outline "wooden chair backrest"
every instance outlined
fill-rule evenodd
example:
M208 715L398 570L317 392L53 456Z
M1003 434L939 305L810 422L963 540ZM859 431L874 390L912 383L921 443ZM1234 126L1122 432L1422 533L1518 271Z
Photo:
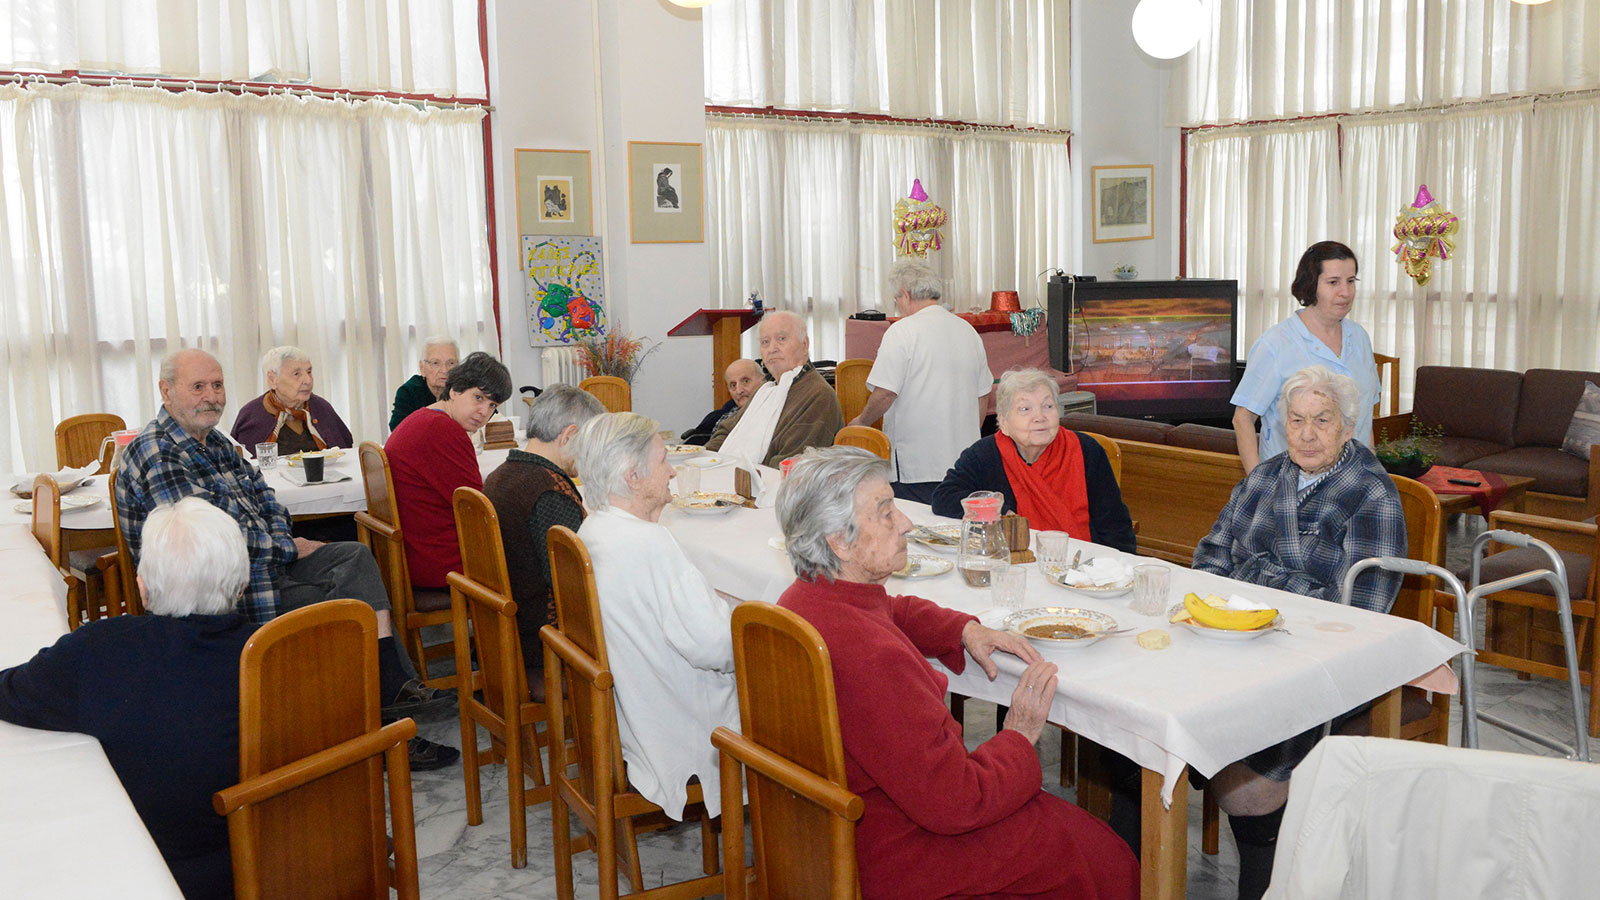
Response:
M117 486L121 471L113 469L108 478L108 501L112 518L117 560L116 592L119 596L111 597L111 586L107 585L106 607L114 614L120 611L136 615L143 614L143 608L136 581L136 568L120 518L117 496Z
M555 696L546 688L551 726L557 737L566 725L563 715L572 722L577 758L564 760L579 764L579 780L574 786L591 808L597 804L596 769L609 757L610 783L620 790L626 783L616 723L611 678L592 563L586 547L577 534L562 526L552 526L547 534L551 579L557 614L556 630L564 640L565 648L553 654L546 639L546 685L565 683L565 691ZM551 761L552 778L564 778L564 767ZM552 754L562 749L560 740L551 740ZM559 668L558 677L552 675L552 655Z
M631 388L627 380L614 376L593 376L580 381L579 388L596 397L609 413L626 412L631 411Z
M1398 386L1399 378L1399 357L1385 355L1374 352L1374 362L1379 374L1379 383L1384 387L1374 404L1373 413L1375 418L1387 415L1397 415L1399 410ZM1389 410L1387 414L1381 412L1386 400Z
M391 471L384 449L378 443L367 441L360 444L357 452L367 509L354 515L360 541L368 547L377 562L386 592L399 609L410 613L412 588L404 543L404 534L398 517Z
M53 477L41 473L34 479L32 491L31 531L50 561L58 570L62 568L64 556L61 532L60 487Z
M1094 439L1106 453L1115 479L1120 489L1122 479L1122 450L1116 440L1099 434L1083 432Z
M391 470L384 448L376 442L364 441L358 447L358 457L366 502L366 512L381 522L398 530L400 526L397 510Z
M363 602L340 598L295 610L264 624L247 642L240 659L240 707L239 768L241 782L303 763L310 757L380 732L380 711L376 615ZM229 821L238 894L240 898L308 896L388 898L390 885L388 834L385 815L384 761L372 756L239 810ZM395 799L397 879L403 882L409 852L410 897L416 897L415 851L408 776L404 782L404 815Z
M58 468L71 468L84 466L99 459L100 449L105 438L115 431L125 430L126 424L120 416L106 413L91 413L67 418L58 423L54 431ZM95 474L105 474L109 469L109 459L104 459Z
M1439 555L1443 518L1438 498L1433 491L1418 481L1403 476L1391 475L1399 494L1405 519L1408 545L1407 557L1437 565L1442 564ZM1434 627L1433 605L1434 577L1406 575L1391 613L1421 622L1430 627Z
M861 801L848 791L831 660L827 646L814 628L794 612L769 604L745 603L735 609L731 620L743 740L780 758L774 771L746 756L747 782L757 882L766 900L853 896L857 880L853 820L860 815ZM834 789L807 794L792 788L809 774Z
M483 704L504 722L508 717L507 703L519 704L529 701L524 662L497 513L491 501L482 492L463 485L453 492L453 506L463 571L450 581L464 601L483 679Z
M891 459L891 441L881 430L868 426L846 426L836 433L834 446L850 446L865 449L885 460Z
M835 367L834 386L840 405L844 421L849 422L855 419L865 407L870 391L867 385L867 378L874 360L861 358L841 360ZM881 429L881 417L874 425Z

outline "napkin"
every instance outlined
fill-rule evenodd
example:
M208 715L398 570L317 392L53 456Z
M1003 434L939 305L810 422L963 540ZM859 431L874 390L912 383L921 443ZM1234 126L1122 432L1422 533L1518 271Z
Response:
M1070 585L1102 587L1127 582L1131 577L1131 565L1110 557L1096 557L1082 564L1078 568L1069 570L1062 575L1062 581Z
M63 469L54 473L48 473L60 486L75 485L84 478L91 476L99 469L99 461L81 467ZM15 489L27 492L31 492L36 474L27 474L16 483Z
M776 493L782 482L782 476L779 470L738 457L736 467L749 473L756 507L761 509L772 508L776 503Z
M1240 611L1258 611L1272 609L1273 607L1250 600L1237 594L1229 594L1223 608Z

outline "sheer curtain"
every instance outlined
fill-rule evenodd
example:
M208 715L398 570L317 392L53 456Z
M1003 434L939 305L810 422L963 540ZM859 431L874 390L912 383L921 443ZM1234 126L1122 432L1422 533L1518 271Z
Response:
M1588 97L1537 103L1532 125L1530 177L1527 189L1531 214L1525 219L1530 235L1524 243L1523 289L1520 293L1518 332L1525 336L1524 365L1600 371L1600 98Z
M264 349L290 342L310 352L318 374L316 391L330 400L358 435L381 435L393 386L413 372L422 339L435 331L455 335L465 348L494 345L480 110L422 110L385 101L348 102L139 89L36 86L0 89L0 391L0 472L53 466L53 426L60 418L89 411L114 411L136 426L156 413L155 364L166 350L183 346L207 348L221 359L230 390L225 427L242 403L265 389L257 362Z
M0 14L0 68L53 71L76 70L232 81L264 80L313 83L323 87L482 98L487 97L479 38L478 0L8 0Z

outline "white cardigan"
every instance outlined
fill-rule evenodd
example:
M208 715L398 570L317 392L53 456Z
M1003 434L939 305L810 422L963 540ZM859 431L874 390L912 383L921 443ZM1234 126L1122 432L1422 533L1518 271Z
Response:
M740 727L728 604L716 596L703 574L693 566L667 529L619 509L610 508L590 513L579 530L593 561L610 667L613 674L622 753L634 788L676 820L681 820L689 777L698 776L707 808L713 816L720 814L719 756L709 739L712 730L721 724L737 731Z

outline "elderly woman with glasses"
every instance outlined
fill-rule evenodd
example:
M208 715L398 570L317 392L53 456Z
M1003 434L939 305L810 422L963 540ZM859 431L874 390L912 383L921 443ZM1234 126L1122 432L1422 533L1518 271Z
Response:
M1210 532L1195 548L1193 568L1272 588L1331 601L1339 601L1344 575L1353 563L1371 557L1407 555L1405 519L1395 484L1368 447L1354 439L1358 421L1370 404L1357 380L1319 365L1301 369L1286 380L1277 403L1288 450L1262 461L1238 484ZM1287 797L1290 773L1318 741L1321 729L1314 729L1227 766L1210 781L1220 807L1228 814L1240 852L1240 897L1248 900L1263 893L1270 877L1277 829ZM1370 569L1354 582L1352 605L1387 614L1395 600L1402 580L1398 573Z
M396 390L389 425L390 432L394 431L404 419L414 412L434 404L444 396L446 377L459 363L459 351L457 343L449 336L437 335L425 339L423 358L419 361L418 374L413 375Z
M279 456L334 447L352 448L354 439L346 425L328 402L313 392L313 366L306 353L295 346L280 346L265 352L261 362L267 385L266 393L246 403L241 409L231 430L232 437L250 451L259 443L277 443Z
M1052 377L1037 369L1009 370L1000 379L995 400L1000 432L980 439L964 451L933 493L932 509L937 515L959 518L963 513L960 501L975 491L997 491L1004 495L1004 511L1023 515L1033 530L1065 531L1073 537L1134 553L1137 544L1132 522L1105 451L1092 436L1067 430L1060 423L1057 385Z
M1020 637L981 626L975 618L913 596L890 596L883 584L904 563L910 522L895 506L888 463L861 449L808 450L780 488L777 510L797 579L778 600L813 625L829 645L849 789L862 797L866 809L855 834L863 899L960 897L1131 898L1138 894L1138 865L1130 850L1108 827L1087 813L1041 790L1041 768L1035 748L1056 692L1056 668ZM1000 649L1027 661L1002 730L971 752L943 700L948 680L929 665L930 656L959 674L971 656L993 679L999 670L990 655Z

